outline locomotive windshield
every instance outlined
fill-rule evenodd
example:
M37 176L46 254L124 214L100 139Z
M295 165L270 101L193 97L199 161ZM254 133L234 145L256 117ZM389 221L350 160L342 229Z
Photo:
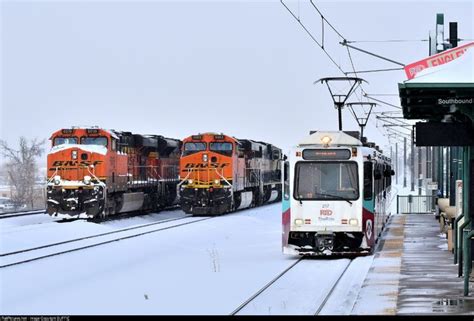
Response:
M185 156L201 151L205 151L207 147L206 144L207 143L199 142L187 142L189 143L185 143L184 146L183 156Z
M358 168L357 163L353 162L297 162L295 170L295 189L294 198L300 200L355 200L359 199Z
M54 140L53 145L55 146L65 144L77 144L77 138L75 137L56 137Z
M107 138L105 137L81 137L81 144L90 145L96 145L107 146Z
M214 142L210 143L210 150L220 154L222 154L226 156L231 156L232 154L232 143L226 142Z

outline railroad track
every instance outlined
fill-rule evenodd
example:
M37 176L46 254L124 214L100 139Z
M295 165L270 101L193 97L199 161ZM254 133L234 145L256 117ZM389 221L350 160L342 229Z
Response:
M32 248L29 248L0 254L0 269L30 262L67 253L98 246L136 237L173 228L219 217L219 216L190 216L168 219L156 222L135 226L125 228L109 232L58 242ZM127 235L94 243L71 248L67 249L57 250L63 246L83 241L105 237L115 234L123 233L134 230L138 230L140 229L146 229L146 230L136 234ZM147 230L147 228L174 221L184 220L185 219L189 220L186 222L161 228ZM25 257L25 253L37 253L42 250L48 250L50 253L43 253L35 256ZM234 215L239 213L242 211L237 211L226 215ZM124 218L135 216L132 212L131 216L125 216ZM174 205L171 209L178 209ZM120 216L116 216L115 219L120 219ZM99 221L102 222L107 221L107 219Z
M141 212L129 212L131 213L126 213L114 215L107 216L103 218L98 218L88 219L89 221L97 223L107 222L107 221L123 219L139 216L148 215ZM23 216L26 216L42 214L46 214L46 210L32 210L34 211L10 212L4 213L0 213L0 219L4 219ZM152 212L148 213L149 214L158 213L164 210L172 210L179 209L180 206L174 205L167 207L163 208L156 212ZM77 220L77 218L73 218L71 219L62 219L55 222L67 222ZM55 216L51 216L51 218L56 218Z
M319 305L314 315L319 315L321 311L325 306L331 296L339 283L351 265L353 264L354 260L351 260L346 266L343 270L342 272L332 286L325 296L321 303Z
M235 309L230 315L235 315L245 308L245 307L258 297L262 293L275 283L284 275L293 268L305 258L302 256L291 265L273 279L269 282L253 295Z
M243 314L256 314L250 305L252 302L257 305L264 301L268 305L268 297L272 297L272 300L275 301L274 306L280 305L287 298L275 295L279 293L277 289L284 287L284 283L283 278L287 278L290 280L302 277L300 272L296 271L299 267L304 270L304 266L299 266L302 264L311 264L316 262L311 258L305 260L305 256L300 258L251 296L230 314L232 315ZM344 265L334 271L338 271L331 275L327 275L327 271L331 268L331 264L334 264L335 260L319 260L319 262L328 264L319 272L326 277L325 278L334 280L330 283L322 287L314 287L315 291L324 291L316 296L317 300L311 302L311 313L318 316L324 308L342 279L346 276L346 273L354 263L357 260L348 260ZM298 294L297 288L291 288L287 290L290 296L302 296ZM284 312L291 314L301 314L301 310L291 311L292 306L287 308L291 310ZM275 290L274 292L267 297L267 301L264 297L260 298L260 296L264 296L266 291L270 291ZM248 307L249 307L249 311L243 311ZM266 311L265 309L260 309L260 311ZM280 280L283 283L279 284Z
M109 232L58 242L32 248L29 248L0 254L0 268L5 268L59 255L99 246L123 240L137 237L181 226L195 223L211 219L216 217L208 217L200 218L188 217L175 218L126 228ZM183 222L164 227L154 228L155 226L175 221L181 221L186 220ZM72 244L77 246L68 247ZM127 233L133 231L136 233ZM110 237L112 235L115 237ZM32 253L37 253L32 255Z
M354 293L354 286L362 286L366 274L372 265L373 255L368 255L355 258L347 261L342 267L334 269L335 263L340 260L326 259L317 259L301 257L277 276L269 282L232 312L231 315L242 314L257 314L250 305L252 302L257 306L265 301L265 309L262 309L263 305L257 308L258 313L269 314L270 308L268 305L275 307L282 304L288 298L283 296L289 293L288 297L303 297L298 286L298 284L286 289L287 293L282 294L275 289L288 287L289 281L304 277L310 269L306 269L299 265L314 262L327 263L327 266L320 266L318 271L324 278L334 280L327 285L314 284L314 291L323 291L309 300L312 300L305 306L310 306L311 314L318 315L333 314L335 302L337 306L344 300L355 302L358 293ZM375 247L374 254L380 251L383 246L384 237L387 232L387 228L385 228ZM277 314L301 314L303 309L291 311L289 306L287 310ZM344 311L345 307L341 308L342 313L349 314L353 306L349 306L349 311ZM265 299L265 291L271 292ZM329 271L335 271L333 275L327 273ZM283 280L287 276L286 285L284 280ZM248 307L250 312L244 310ZM300 267L300 271L295 271ZM310 278L307 282L312 282ZM389 220L393 218L392 215Z
M0 215L0 219L5 219L14 217L25 216L36 215L40 214L44 214L47 212L44 210L32 210L34 211L29 211L13 212L1 213Z

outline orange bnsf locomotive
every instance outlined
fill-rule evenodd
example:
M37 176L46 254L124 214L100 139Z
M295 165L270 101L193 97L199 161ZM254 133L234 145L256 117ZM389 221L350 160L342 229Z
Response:
M181 141L157 135L140 135L124 132L100 129L96 127L88 128L74 127L55 131L51 137L52 147L47 157L48 172L47 193L47 212L51 215L67 217L85 217L89 218L141 210L156 210L173 204L176 200L179 177L179 161Z
M202 215L216 215L249 207L253 207L281 199L281 163L282 153L281 149L267 143L244 139L238 139L221 134L205 133L184 138L180 163L181 170L180 175L181 180L179 184L180 206L187 214Z

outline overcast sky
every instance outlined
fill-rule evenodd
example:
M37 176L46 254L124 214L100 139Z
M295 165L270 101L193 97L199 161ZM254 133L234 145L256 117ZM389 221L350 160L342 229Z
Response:
M308 134L309 130L337 130L337 115L326 86L312 83L321 77L343 76L326 55L309 37L278 0L270 1L123 1L81 2L1 1L1 80L0 137L12 145L16 145L19 136L48 138L53 131L75 125L93 125L145 134L159 134L180 139L199 132L213 131L272 143L286 150ZM436 13L444 13L447 38L449 21L458 21L460 39L473 39L473 1L314 1L333 26L348 40L378 40L399 39L420 41L387 43L354 43L354 45L406 64L428 56L428 32L435 29ZM370 83L363 86L366 92L374 94L398 94L397 83L406 79L403 71L358 74ZM286 1L320 40L320 19L308 1ZM338 44L339 38L325 26L325 45L335 61L349 71L347 48ZM351 50L356 70L398 67L393 64ZM387 149L388 142L373 119L365 132L369 139ZM355 130L359 128L347 109L344 113L344 130ZM396 105L400 104L398 96L384 96L379 98ZM395 110L381 104L379 111ZM359 101L355 94L349 101Z

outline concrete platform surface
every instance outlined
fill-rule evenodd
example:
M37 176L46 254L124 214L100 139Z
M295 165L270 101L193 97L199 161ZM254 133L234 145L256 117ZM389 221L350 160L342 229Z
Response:
M428 214L391 215L381 239L380 250L376 252L372 265L365 279L351 314L361 315L474 315L474 288L471 283L471 297L463 297L463 278L457 277L457 265L453 265L453 254L448 251L446 235L440 232L439 224L434 215Z

